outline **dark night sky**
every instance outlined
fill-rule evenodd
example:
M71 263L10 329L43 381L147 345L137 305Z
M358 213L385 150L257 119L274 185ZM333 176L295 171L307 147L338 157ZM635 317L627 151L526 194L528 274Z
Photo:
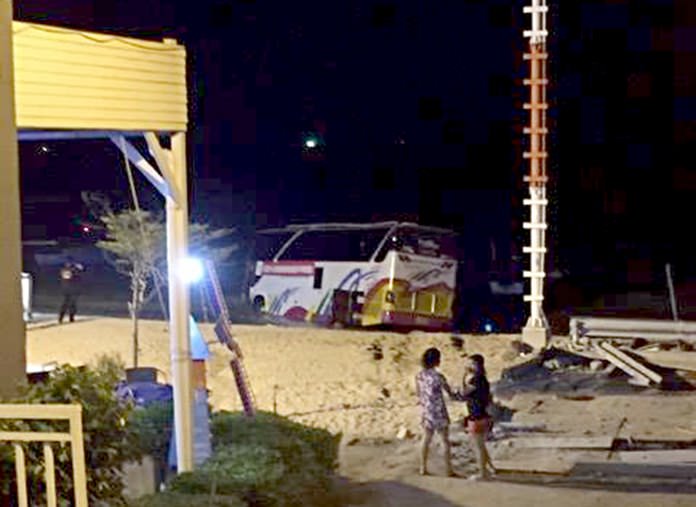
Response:
M521 161L524 89L522 0L275 1L212 0L193 2L142 0L15 0L16 18L143 36L174 36L186 43L190 55L191 119L192 213L218 224L264 225L307 220L356 220L401 217L458 228L470 244L487 247L492 237L504 256L515 255L527 241L521 226L524 165ZM651 259L654 271L670 260L689 275L696 275L683 226L692 214L696 181L693 162L696 114L696 6L692 0L551 0L551 103L551 235L557 263L587 273L595 267L625 272L631 267L623 258ZM37 196L62 189L69 197L65 213L78 211L76 193L83 189L127 189L121 160L107 143L53 143L46 155L31 143L21 146L25 205ZM319 156L302 153L302 135L308 131L320 136L326 143ZM32 220L41 225L44 205L35 205Z

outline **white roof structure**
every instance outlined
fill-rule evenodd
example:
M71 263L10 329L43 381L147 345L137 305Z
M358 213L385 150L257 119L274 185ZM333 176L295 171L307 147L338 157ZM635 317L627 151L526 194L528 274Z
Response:
M3 248L0 259L5 269L0 271L0 332L5 342L4 356L0 361L0 383L14 386L14 381L25 372L25 347L19 282L15 284L21 273L19 199L15 137L20 140L90 138L110 138L140 171L166 198L171 353L178 463L179 472L193 468L193 394L191 384L191 360L189 336L189 303L188 288L177 272L187 253L188 223L186 152L187 106L186 49L172 40L151 41L11 20L13 2L0 2L0 169L0 186L4 194L0 204L0 231ZM144 135L156 168L125 138ZM165 135L170 141L160 143Z
M423 232L437 233L447 235L455 235L456 233L449 229L431 226L426 226L410 222L385 221L383 222L353 223L346 222L291 224L284 227L264 229L256 231L261 234L269 234L289 232L308 231L345 231L382 229L403 228L408 228L417 229Z

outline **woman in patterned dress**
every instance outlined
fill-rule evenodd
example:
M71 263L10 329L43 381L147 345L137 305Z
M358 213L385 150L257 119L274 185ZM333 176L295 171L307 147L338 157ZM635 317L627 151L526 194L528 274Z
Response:
M438 433L443 444L446 475L454 476L451 463L448 430L450 421L444 397L443 391L452 397L452 392L444 376L436 369L440 364L440 351L436 348L428 348L423 355L422 362L423 369L416 375L416 390L421 408L421 423L424 430L421 448L420 474L428 475L427 464L430 443L434 433Z

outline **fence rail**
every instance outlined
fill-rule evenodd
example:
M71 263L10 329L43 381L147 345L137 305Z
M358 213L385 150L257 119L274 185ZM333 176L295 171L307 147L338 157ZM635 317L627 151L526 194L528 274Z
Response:
M57 503L55 475L55 463L52 444L56 442L68 442L71 448L72 468L74 491L74 506L79 507L88 507L87 497L85 459L82 425L82 409L81 405L0 404L0 420L56 420L69 422L69 432L15 431L0 431L0 444L11 444L14 448L18 507L26 507L30 505L27 492L26 459L23 443L38 442L43 443L43 451L45 470L44 474L48 507L56 507Z

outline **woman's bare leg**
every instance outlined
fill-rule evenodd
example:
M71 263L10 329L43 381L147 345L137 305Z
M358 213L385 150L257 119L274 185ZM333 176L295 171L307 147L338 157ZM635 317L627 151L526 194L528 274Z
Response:
M424 427L424 431L421 443L420 464L420 474L425 476L428 472L427 467L429 448L433 435L433 431Z
M497 473L497 470L493 464L489 453L487 447L486 442L487 438L487 434L483 433L483 449L485 453L485 462L487 466L487 470L492 473L495 474Z
M490 458L487 451L485 441L485 433L477 433L471 433L471 438L477 463L479 468L479 476L486 479L489 475L487 464L490 463Z
M442 441L445 467L445 471L446 475L450 476L454 475L451 460L451 448L450 444L448 431L448 427L446 427L439 431L440 437Z

